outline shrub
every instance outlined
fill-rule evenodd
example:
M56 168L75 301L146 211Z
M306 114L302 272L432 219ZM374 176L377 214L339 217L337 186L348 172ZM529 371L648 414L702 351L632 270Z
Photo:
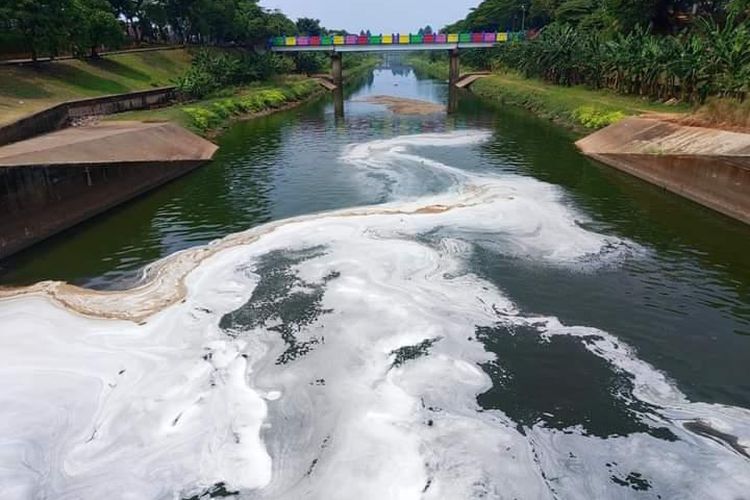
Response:
M276 54L268 53L261 55L250 52L239 51L232 53L207 50L201 50L195 56L191 66L187 72L176 80L176 84L179 90L193 98L202 98L224 87L250 83L266 79L273 75L291 72L294 68L294 62L287 57Z
M271 108L277 108L288 102L300 99L309 95L317 88L317 83L306 81L292 84L279 89L266 89L252 90L245 94L217 100L209 103L196 105L183 108L184 112L189 116L193 126L199 130L205 132L219 127L230 118L245 113L257 112Z
M573 120L587 128L595 129L599 129L622 120L626 115L620 111L611 111L604 110L590 106L582 106L575 109L571 114Z
M201 107L192 107L188 108L184 108L184 112L190 117L194 126L200 130L205 131L217 126L221 119L218 115L212 111Z

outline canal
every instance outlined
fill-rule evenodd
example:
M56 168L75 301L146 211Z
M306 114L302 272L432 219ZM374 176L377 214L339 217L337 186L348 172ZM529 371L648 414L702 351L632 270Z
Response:
M344 118L337 118L329 97L289 111L234 125L217 139L221 149L213 164L2 262L2 284L28 284L43 280L62 280L97 289L121 290L136 284L145 266L171 254L267 223L310 214L226 257L217 257L200 273L208 291L195 290L190 303L203 301L208 319L182 336L164 331L138 348L135 340L78 339L46 351L87 363L71 351L79 344L98 352L144 349L154 359L179 345L179 362L167 355L163 364L131 361L128 366L144 369L122 398L98 399L97 424L112 427L99 448L74 453L78 476L49 483L50 497L77 490L105 495L116 486L135 488L144 499L179 491L185 496L236 489L252 498L353 498L395 498L412 490L429 498L631 498L742 498L750 489L750 314L750 228L578 154L569 132L518 109L490 106L462 93L456 114L399 115L366 100L368 96L385 95L447 103L447 84L418 76L407 66L378 69L348 91ZM161 468L157 486L133 485L127 464ZM146 431L150 417L171 418L173 413L196 419L168 431ZM237 351L248 364L239 390L228 365L213 361ZM213 363L222 382L208 383L186 365L190 358ZM201 414L208 405L219 422L243 404L264 408L222 425ZM223 455L215 448L228 432L246 447ZM168 408L138 402L141 389L158 401L180 400ZM100 461L117 457L123 462L102 481ZM221 455L209 473L194 455ZM134 434L154 445L140 450L128 447ZM132 426L108 421L133 415ZM226 383L227 394L217 397L215 385Z

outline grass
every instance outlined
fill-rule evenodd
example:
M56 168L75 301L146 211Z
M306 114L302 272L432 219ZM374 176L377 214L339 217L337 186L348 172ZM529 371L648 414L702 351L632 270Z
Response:
M212 136L235 120L273 111L291 104L306 100L323 92L322 87L313 79L297 75L286 75L277 77L271 80L234 88L224 89L205 99L156 109L127 112L108 116L107 120L164 121L171 121L203 136ZM379 58L365 58L360 64L344 71L345 80L353 81L378 64Z
M625 117L650 113L687 113L692 109L688 105L669 105L652 102L642 98L617 94L608 90L594 90L580 86L569 87L553 85L538 80L528 79L511 72L506 72L481 79L472 85L472 90L476 95L491 101L521 106L541 116L579 131L589 131L604 127Z
M32 65L0 67L0 124L11 122L23 116L67 100L156 88L172 84L172 80L188 68L192 59L188 50L172 50L129 53L109 56L96 60L69 60Z
M490 102L513 105L523 107L542 117L549 119L578 132L586 132L604 127L625 117L650 113L688 113L692 107L685 105L668 105L654 102L635 96L621 95L608 90L594 90L581 86L567 87L550 84L539 80L526 78L517 73L509 72L495 73L474 83L471 88L474 94ZM436 78L446 79L448 75L448 61L431 61L416 56L408 61L416 70Z
M281 108L289 104L302 101L322 91L318 83L312 79L294 76L285 76L266 82L261 82L242 87L226 89L206 99L158 109L136 111L110 115L107 119L114 120L159 121L172 121L203 136L211 135L236 119Z

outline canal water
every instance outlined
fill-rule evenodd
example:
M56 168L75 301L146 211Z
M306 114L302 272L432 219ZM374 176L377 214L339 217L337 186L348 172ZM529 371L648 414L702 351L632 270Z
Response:
M348 93L344 118L335 117L333 102L323 99L287 112L234 125L218 139L221 150L211 165L3 262L2 282L11 285L58 279L97 289L125 289L137 283L145 266L167 256L241 231L260 231L257 239L210 257L188 276L186 299L141 324L83 318L34 297L0 302L0 357L3 388L0 392L0 490L5 498L151 498L202 498L232 494L245 498L750 498L750 228L581 156L568 132L518 109L491 106L463 94L453 115L400 116L366 101L367 96L388 95L447 103L445 83L419 77L407 66L378 69ZM263 224L287 219L272 232L262 232Z

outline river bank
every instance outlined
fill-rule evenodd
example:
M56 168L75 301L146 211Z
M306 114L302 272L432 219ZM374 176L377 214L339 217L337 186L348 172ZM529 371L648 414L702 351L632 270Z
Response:
M321 94L325 91L313 78L284 76L268 81L230 89L226 89L206 99L153 109L129 112L108 116L105 120L131 120L148 122L167 121L175 123L204 137L213 138L235 121L241 119L250 119L293 107Z
M746 145L750 140L746 127L740 126L744 122L729 113L725 102L712 101L697 110L686 105L670 106L635 97L616 94L608 90L594 90L582 87L565 87L523 77L513 72L502 72L482 78L472 84L471 91L484 102L518 106L586 137L575 143L587 156L745 223L750 222L750 186L747 175L750 170L750 155ZM440 78L447 74L447 65L440 60L434 61L413 57L410 61L418 72ZM738 105L734 115L746 113L746 108Z
M7 125L8 129L25 129L9 139L10 144L0 148L0 172L4 187L0 195L0 210L8 216L0 226L0 258L5 258L30 246L191 171L211 159L219 147L185 130L190 130L206 138L215 138L221 130L237 120L255 118L300 105L325 92L316 79L287 75L247 86L225 89L204 100L186 103L176 100L174 105L152 109L146 100L140 99L128 109L147 108L118 114L132 94L111 97L121 100L110 108L100 105L81 105L84 119L74 118L68 111L50 127L42 127L48 120L34 116L35 123L25 126L31 118ZM369 68L375 62L369 60L350 71L350 77ZM177 99L172 89L167 101ZM96 115L107 114L104 122Z
M552 85L538 80L525 78L512 71L496 73L475 82L470 88L473 93L487 102L498 104L508 104L524 108L543 118L547 119L582 135L607 126L625 117L651 113L687 114L691 107L684 105L669 105L653 102L637 97L620 95L606 90L594 90L579 86L567 87ZM409 64L413 66L417 72L433 78L446 79L448 74L448 61L431 61L421 57L409 58Z
M170 121L176 123L206 138L214 138L236 121L247 120L290 109L320 96L327 92L316 79L299 75L283 75L266 81L238 87L224 89L204 99L182 103L160 108L130 112L109 116L107 120ZM378 64L379 58L370 58L344 72L345 79L351 82L359 79Z
M120 54L94 59L56 61L49 63L0 67L0 125L10 123L27 115L66 101L146 90L173 85L173 79L188 69L193 59L189 49L178 49Z

